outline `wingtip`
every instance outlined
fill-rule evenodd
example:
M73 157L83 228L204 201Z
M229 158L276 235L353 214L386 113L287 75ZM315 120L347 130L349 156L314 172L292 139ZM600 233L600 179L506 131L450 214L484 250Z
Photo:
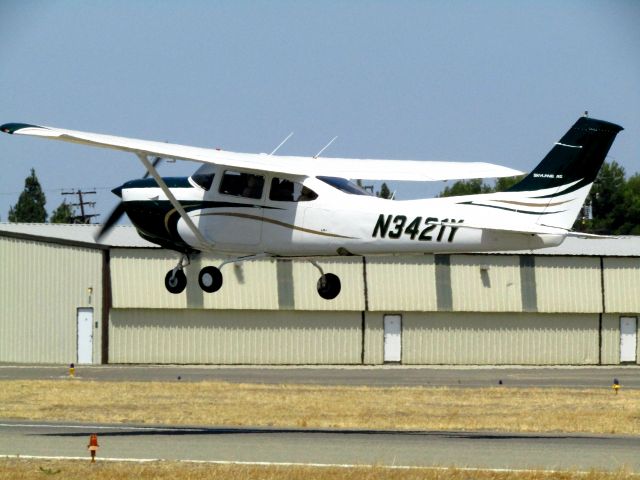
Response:
M7 123L0 126L0 131L10 134L13 134L22 129L27 128L43 128L36 125L21 123Z

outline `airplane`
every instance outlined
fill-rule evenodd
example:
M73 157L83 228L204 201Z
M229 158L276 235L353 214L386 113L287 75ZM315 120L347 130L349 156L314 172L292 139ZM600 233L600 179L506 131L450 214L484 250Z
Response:
M222 267L226 264L262 258L306 259L319 270L318 294L327 301L336 298L341 290L340 277L324 270L317 262L320 257L531 250L559 245L568 236L586 236L571 229L616 135L624 128L612 123L585 116L578 120L529 174L505 192L401 201L377 198L360 187L350 179L424 181L516 176L523 172L491 163L301 157L231 152L18 123L0 125L0 130L9 134L34 136L135 153L147 170L144 178L127 181L112 191L122 199L96 236L101 238L125 212L144 239L180 253L180 261L165 275L165 287L171 294L179 294L186 288L187 280L183 270L194 256L206 251L231 257L217 266L206 266L199 271L198 282L203 291L213 293L223 285ZM198 162L201 166L189 177L160 177L155 166L160 158Z

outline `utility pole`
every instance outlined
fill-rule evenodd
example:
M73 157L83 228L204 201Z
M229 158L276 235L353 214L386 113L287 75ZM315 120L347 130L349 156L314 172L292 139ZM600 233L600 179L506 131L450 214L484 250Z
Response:
M97 194L95 190L91 191L83 191L79 189L75 191L72 190L67 192L63 191L62 195L78 195L78 203L71 203L70 206L76 207L76 206L80 208L80 216L73 216L73 223L80 224L87 224L91 223L91 219L100 215L96 214L89 214L85 213L85 205L94 208L95 206L95 202L88 202L83 199L83 195Z

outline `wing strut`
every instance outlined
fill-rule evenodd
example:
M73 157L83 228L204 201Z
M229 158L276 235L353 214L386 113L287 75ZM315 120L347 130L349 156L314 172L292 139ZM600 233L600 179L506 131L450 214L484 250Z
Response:
M155 168L148 159L146 154L141 153L137 153L137 155L149 173L156 181L158 185L169 200L172 205L176 210L200 243L204 250L211 242L207 242L197 227L182 206L177 200L168 187Z

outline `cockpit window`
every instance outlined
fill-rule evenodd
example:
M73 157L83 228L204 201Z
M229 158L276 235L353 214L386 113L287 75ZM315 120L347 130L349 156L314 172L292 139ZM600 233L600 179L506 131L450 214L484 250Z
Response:
M208 191L211 187L215 174L213 173L197 173L197 172L191 176L192 180L203 189Z
M248 198L257 199L261 198L264 185L264 177L260 175L227 170L225 171L221 181L219 191L224 194L238 196Z
M307 187L298 182L294 182L289 180L276 177L272 179L269 197L270 200L278 201L299 202L315 200L318 196L317 194Z
M322 176L318 176L317 178L339 190L345 193L357 195L362 195L371 196L372 194L356 184L344 178L336 177Z

